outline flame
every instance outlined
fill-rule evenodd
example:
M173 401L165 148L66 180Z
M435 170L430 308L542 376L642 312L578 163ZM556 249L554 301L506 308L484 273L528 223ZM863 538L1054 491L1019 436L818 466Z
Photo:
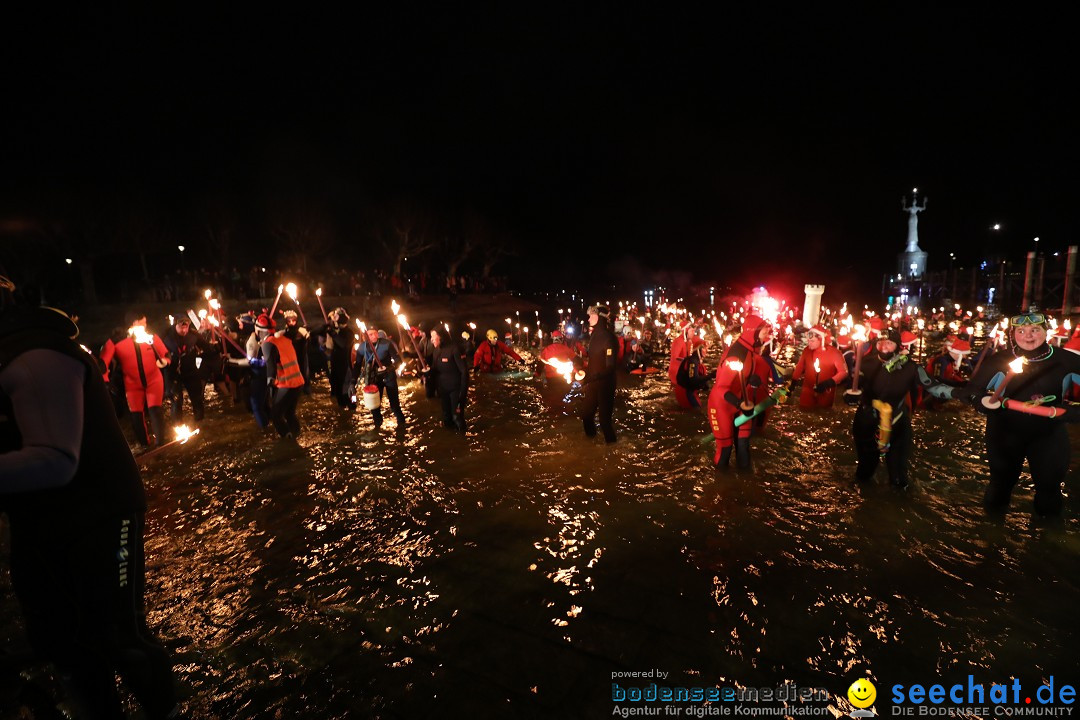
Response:
M919 318L917 321L918 330L923 331L925 327L925 321L923 318Z
M512 324L512 319L508 317L506 319L505 317L505 321L508 325Z
M279 284L278 291L278 295L280 295L284 290L285 286L281 284Z
M475 331L477 326L476 325L474 322L472 322L468 323L468 325L471 329Z
M322 293L322 288L320 287L321 288L317 288L315 293L317 297L321 297Z
M185 444L190 438L199 433L198 427L193 430L186 425L175 426L173 429L175 436L175 440L181 444Z
M852 327L849 334L850 337L853 342L865 342L867 338L867 331L865 326L859 324Z
M200 309L198 313L198 318L199 316L200 320L205 320L208 314L208 313L206 309Z
M395 373L399 376L401 376L407 364L403 361L398 367Z
M816 374L820 374L820 368L819 359L815 357L813 365L815 373Z
M204 291L204 298L209 301L212 295L212 290L208 289Z
M367 332L367 328L365 324L358 319L357 319L356 323L362 333L366 333Z
M1010 371L1018 374L1023 372L1023 368L1025 363L1025 357L1019 357L1012 362L1008 364Z
M568 384L573 382L574 365L572 361L567 361L555 359L549 360L541 358L541 362L555 368L557 372L565 378Z
M286 292L293 301L297 301L297 287L295 283L290 283L286 285Z
M728 346L730 346L734 337L730 334L726 334L724 337L724 344Z
M736 359L731 359L726 362L727 366L733 371L737 373L741 373L743 369L743 363Z
M635 334L636 338L640 340L642 336L641 331L639 330L635 330Z
M220 311L220 304L218 299L214 298L209 300L209 304L210 308L216 311Z
M410 330L410 327L405 316L402 313L397 316L398 323L406 330Z
M443 324L445 329L447 333L450 333L450 328L448 324L444 322Z
M153 334L147 333L144 325L134 325L128 329L128 333L133 339L137 343L150 345L153 344Z
M396 316L399 314L400 306L396 300L391 300L391 306L392 314Z

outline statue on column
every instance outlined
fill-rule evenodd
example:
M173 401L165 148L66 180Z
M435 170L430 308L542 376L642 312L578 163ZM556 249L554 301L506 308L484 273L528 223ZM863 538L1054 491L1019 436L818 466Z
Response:
M908 205L905 197L902 197L901 204L902 210L909 213L908 226L908 235L906 252L911 253L920 252L918 241L918 213L926 209L927 198L923 197L922 206L918 205L917 192L914 192L911 205Z

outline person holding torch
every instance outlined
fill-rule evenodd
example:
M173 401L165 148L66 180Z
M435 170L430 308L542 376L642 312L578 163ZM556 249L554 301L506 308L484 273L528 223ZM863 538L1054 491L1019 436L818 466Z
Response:
M744 320L740 337L722 355L716 374L716 380L708 399L708 417L716 443L714 463L718 468L729 465L731 452L734 446L738 467L745 468L750 466L750 439L753 429L763 427L767 416L764 412L752 421L736 427L735 422L737 415L753 416L755 406L768 398L768 383L772 376L772 370L761 354L761 348L772 338L772 326L759 316L751 315Z
M924 369L906 355L898 352L901 344L900 332L895 329L886 329L877 337L873 352L862 360L860 377L853 378L853 385L858 380L858 388L844 392L845 403L856 407L852 428L852 434L857 456L856 479L863 482L871 480L881 460L885 461L891 484L901 488L908 485L908 461L912 445L911 412L911 393L921 388L935 397L946 397L950 387L932 381Z
M1048 331L1047 318L1043 313L1027 312L1010 318L1009 345L987 357L969 383L962 388L950 388L949 396L969 402L986 415L985 439L990 475L982 503L990 511L1007 509L1026 458L1035 488L1034 509L1039 516L1060 514L1063 502L1061 487L1069 469L1070 455L1069 437L1065 423L1080 421L1080 408L1066 407L1064 399L1080 381L1080 355L1052 347L1047 341Z

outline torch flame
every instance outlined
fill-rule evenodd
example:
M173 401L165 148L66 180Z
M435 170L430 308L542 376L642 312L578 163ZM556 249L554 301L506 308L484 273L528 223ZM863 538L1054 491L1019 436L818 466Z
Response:
M410 330L410 327L404 315L401 314L397 316L398 321L402 328L406 330Z
M290 283L286 285L286 291L290 298L295 302L297 298L297 287L295 283Z
M321 287L316 289L316 296L321 297L322 293L322 289Z
M815 373L816 374L820 374L820 368L819 359L815 358L813 365Z
M1025 362L1025 357L1019 357L1012 362L1008 364L1010 371L1014 373L1022 373Z
M362 333L366 333L367 329L365 323L364 323L358 319L356 320L357 324Z
M397 376L401 376L407 364L403 361L399 366L396 371Z
M174 433L177 441L181 444L185 444L190 438L199 433L199 428L191 429L185 424L185 425L174 426Z
M204 291L204 298L209 301L212 295L212 290L208 289Z
M391 306L392 314L396 316L398 315L401 306L397 302L396 300L391 300Z
M541 362L555 368L557 372L565 378L568 384L573 382L574 365L572 361L567 361L555 359L541 359Z
M209 300L209 304L210 308L216 311L220 310L220 304L218 299L214 298Z
M153 335L146 332L145 326L141 325L134 325L128 329L128 333L133 339L137 343L150 345L153 344Z
M741 373L743 369L743 363L736 359L731 359L726 362L727 366L733 371L737 373Z

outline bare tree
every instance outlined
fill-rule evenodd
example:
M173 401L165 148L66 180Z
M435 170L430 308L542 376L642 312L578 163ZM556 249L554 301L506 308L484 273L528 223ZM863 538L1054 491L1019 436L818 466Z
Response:
M273 220L271 232L282 244L285 250L287 264L299 268L306 274L308 270L308 257L326 256L335 246L335 234L333 226L323 209L314 205L294 205L282 209Z
M428 232L428 226L415 212L399 211L394 219L379 234L379 240L385 249L392 268L392 274L400 275L404 262L410 257L418 257L436 247L437 243Z

